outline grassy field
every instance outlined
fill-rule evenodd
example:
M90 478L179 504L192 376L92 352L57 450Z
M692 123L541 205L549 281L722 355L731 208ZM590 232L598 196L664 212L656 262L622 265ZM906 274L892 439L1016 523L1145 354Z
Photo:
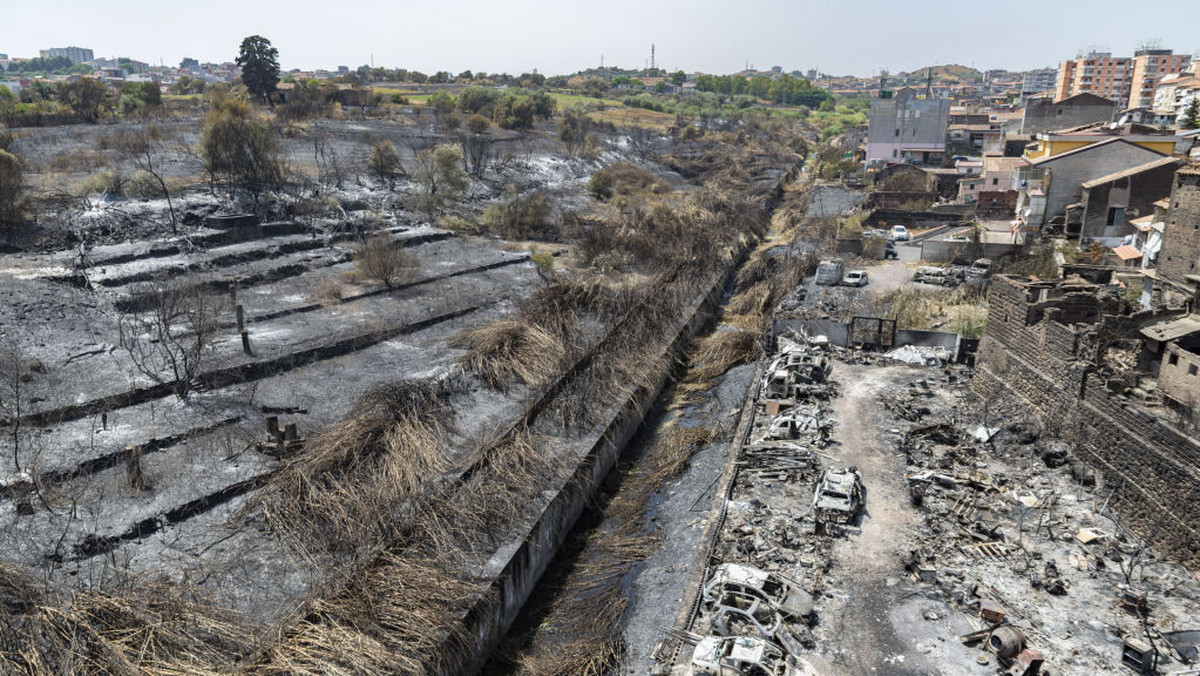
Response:
M408 99L410 102L423 105L427 101L431 94L419 92L414 90L382 87L371 87L372 91L379 93L386 97L398 94Z
M598 102L608 106L619 107L623 107L623 104L619 101L611 99L597 99L590 96L552 92L548 92L551 97L555 99L560 108L568 108L573 106L590 104Z
M619 107L588 113L589 117L597 121L609 122L619 127L628 126L638 126L663 131L670 127L676 121L673 114L642 109Z

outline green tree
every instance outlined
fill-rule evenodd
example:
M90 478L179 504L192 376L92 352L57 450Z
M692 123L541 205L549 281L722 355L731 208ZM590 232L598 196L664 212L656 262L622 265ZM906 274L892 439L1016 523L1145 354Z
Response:
M161 111L162 105L161 89L158 82L128 82L122 85L118 102L118 106L122 114L128 117L137 114L148 114Z
M682 86L687 80L687 76L685 72L681 70L674 72L670 77L670 81L673 85L678 86Z
M613 194L614 180L612 173L609 169L603 168L594 173L588 182L587 188L597 199L604 200L611 198Z
M273 107L273 94L279 81L278 50L271 46L270 41L258 34L246 38L242 41L236 63L242 70L242 81L253 95L262 97Z
M482 115L478 114L472 114L466 121L466 127L469 132L473 134L481 134L486 132L490 126L490 121Z
M470 184L470 178L463 168L463 152L461 146L454 144L441 144L432 149L423 150L416 158L417 178L421 188L420 206L432 218L448 204L456 200Z
M579 108L572 108L564 111L559 123L559 140L565 144L569 154L575 154L580 147L584 144L591 129L592 121L588 116L586 110Z
M82 78L73 82L65 82L60 85L58 96L59 100L65 104L85 122L94 124L99 121L103 109L109 98L109 89L105 84L98 80L91 78Z
M443 92L437 92L429 97L426 104L439 113L443 114L453 111L456 106L456 102L454 98Z
M255 119L247 103L230 98L215 104L206 116L201 138L201 154L211 179L224 178L230 186L239 185L247 189L256 197L262 190L277 187L282 183L285 169L275 134L269 126Z
M1191 103L1186 110L1184 115L1179 125L1181 129L1195 129L1200 128L1200 94L1193 98Z
M497 90L480 87L469 87L461 92L457 101L459 108L468 113L476 113L490 116L490 108L499 97Z
M20 201L23 181L22 164L20 157L0 147L0 224L13 223L19 219L20 209Z
M397 150L391 141L383 140L374 145L368 160L367 167L368 173L381 182L386 182L390 189L394 184L395 178L403 172L399 155Z

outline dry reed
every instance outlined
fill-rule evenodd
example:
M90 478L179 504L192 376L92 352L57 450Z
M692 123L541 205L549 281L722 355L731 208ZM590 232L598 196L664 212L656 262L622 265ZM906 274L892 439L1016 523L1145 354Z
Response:
M506 389L518 381L535 387L543 384L558 374L565 352L562 341L550 332L538 326L515 319L498 321L492 324L461 332L450 341L452 346L466 349L467 353L458 361L463 368L475 373L484 383L495 389Z
M305 444L303 451L274 474L265 487L250 500L246 509L262 509L279 532L293 537L303 551L352 552L392 538L402 524L398 510L438 485L435 479L448 470L445 445L446 421L451 419L444 386L429 380L379 387L360 398L354 416L332 426Z

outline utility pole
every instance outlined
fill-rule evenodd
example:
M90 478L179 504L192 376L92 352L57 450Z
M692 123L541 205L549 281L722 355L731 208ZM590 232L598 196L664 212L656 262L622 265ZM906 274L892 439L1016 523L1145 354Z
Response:
M656 68L655 55L655 46L652 42L651 52L650 65L650 69L653 70Z

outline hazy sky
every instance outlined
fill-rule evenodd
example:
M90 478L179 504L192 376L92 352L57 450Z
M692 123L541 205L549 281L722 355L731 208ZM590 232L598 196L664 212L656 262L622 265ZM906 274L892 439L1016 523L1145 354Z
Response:
M92 48L98 56L124 56L176 66L184 55L214 62L233 60L242 37L261 33L279 49L282 69L354 67L369 63L424 71L459 71L570 73L603 63L628 68L645 66L655 43L659 67L718 73L734 72L748 65L868 76L885 67L893 72L946 63L1019 70L1051 65L1092 46L1126 56L1147 39L1184 53L1200 52L1200 1L1170 0L1141 7L1126 0L1013 0L1009 2L744 0L594 0L590 2L531 0L281 0L273 3L254 0L120 0L0 0L0 52L14 57L35 56L40 48L72 45Z

